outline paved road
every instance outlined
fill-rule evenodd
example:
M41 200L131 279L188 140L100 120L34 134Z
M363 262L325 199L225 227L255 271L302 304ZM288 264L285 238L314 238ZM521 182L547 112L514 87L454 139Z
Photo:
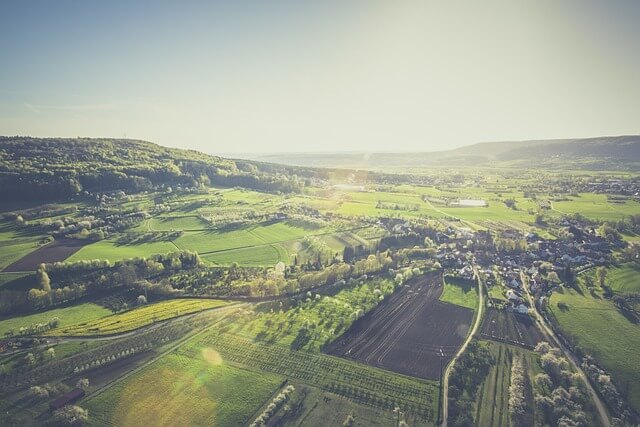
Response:
M530 304L534 311L535 319L542 331L546 333L557 347L561 349L576 371L582 380L596 407L602 425L606 427L611 426L605 405L589 381L586 375L582 369L580 363L571 350L564 345L562 340L560 340L553 330L548 324L545 318L539 312L528 287L528 278L521 272L521 279L525 293Z
M442 420L441 427L447 427L448 409L448 394L449 378L452 368L464 352L474 335L476 334L482 319L482 317L484 306L484 294L482 291L482 282L480 278L476 267L474 267L474 275L478 285L479 302L477 314L476 315L474 324L471 330L463 344L445 370L442 381Z

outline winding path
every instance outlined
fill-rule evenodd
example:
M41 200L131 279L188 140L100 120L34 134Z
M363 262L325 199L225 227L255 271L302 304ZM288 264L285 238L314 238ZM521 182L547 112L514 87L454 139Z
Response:
M447 427L448 409L448 397L449 379L452 369L456 362L464 352L474 335L476 334L482 319L482 317L484 306L484 294L482 291L482 283L476 267L474 265L474 275L478 285L479 303L473 326L468 334L466 339L454 357L446 368L441 382L442 392L442 411L441 416L442 420L441 427Z
M567 348L548 324L544 316L541 315L534 301L529 289L527 277L521 272L521 279L525 293L530 304L533 309L535 315L535 319L542 331L546 333L557 347L561 349L577 373L578 373L593 401L597 410L602 425L606 427L610 427L611 425L607 412L606 406L589 381L586 375L582 369L578 360L571 350Z

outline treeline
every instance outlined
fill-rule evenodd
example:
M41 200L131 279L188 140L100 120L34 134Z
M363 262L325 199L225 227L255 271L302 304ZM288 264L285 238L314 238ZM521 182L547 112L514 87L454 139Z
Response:
M235 263L228 267L212 267L180 272L169 278L172 288L187 296L249 297L262 298L302 292L322 286L338 284L370 274L384 273L399 265L391 251L385 251L374 254L369 254L360 259L353 259L349 263L336 260L331 264L318 268L292 265L288 266L281 262L270 268L240 267Z
M327 179L327 171L230 160L193 151L167 148L143 141L113 139L0 137L0 198L11 200L51 200L71 197L83 192L100 192L122 190L131 193L150 190L162 185L189 188L213 185L229 187L237 186L268 192L299 192L315 179Z
M585 356L581 365L585 373L591 382L595 387L606 402L613 416L614 425L637 425L640 420L637 413L632 412L624 399L621 395L613 382L611 377L608 373L598 366L593 358L589 356Z
M146 258L135 258L111 263L105 260L80 261L71 263L61 262L50 264L42 264L37 271L31 288L25 291L17 289L0 290L0 315L4 315L47 308L76 300L91 295L123 287L145 290L151 293L166 295L174 292L166 276L182 270L192 269L202 265L198 254L189 250L161 255L156 255ZM150 283L146 279L156 279L156 283Z
M450 407L448 415L448 422L453 426L470 426L474 425L474 419L473 407L476 394L478 389L488 374L491 367L495 362L489 350L474 339L469 344L464 353L452 369L450 377L448 394L449 394Z
M545 425L586 426L591 425L587 412L592 410L590 399L578 372L573 372L568 361L562 354L560 349L552 347L547 342L539 342L535 349L540 356L540 365L543 371L534 377L534 382L536 386L535 399L536 407L541 414Z

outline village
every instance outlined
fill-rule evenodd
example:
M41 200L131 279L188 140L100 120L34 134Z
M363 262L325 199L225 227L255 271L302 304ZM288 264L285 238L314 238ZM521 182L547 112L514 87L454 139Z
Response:
M582 224L576 220L563 219L560 225L569 229L574 239L546 239L532 232L525 233L512 230L500 233L499 237L493 238L488 232L472 232L449 229L450 234L438 233L438 252L436 257L448 274L470 280L475 276L474 265L478 266L478 272L484 280L490 307L515 313L519 315L528 316L531 308L525 294L525 285L540 308L556 287L573 283L576 274L597 266L606 265L611 262L612 251L621 245L608 241L591 226ZM508 243L504 247L500 247L501 238Z

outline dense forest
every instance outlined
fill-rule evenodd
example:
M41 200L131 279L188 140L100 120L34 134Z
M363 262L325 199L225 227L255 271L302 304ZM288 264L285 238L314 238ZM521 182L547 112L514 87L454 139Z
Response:
M326 173L313 169L282 166L264 163L225 159L193 151L162 147L152 143L134 140L79 138L75 139L59 138L0 137L0 198L12 200L51 200L73 196L85 191L89 192L122 190L129 193L150 190L158 186L179 186L187 188L212 185L228 187L238 186L268 192L298 192L313 180L325 178Z

